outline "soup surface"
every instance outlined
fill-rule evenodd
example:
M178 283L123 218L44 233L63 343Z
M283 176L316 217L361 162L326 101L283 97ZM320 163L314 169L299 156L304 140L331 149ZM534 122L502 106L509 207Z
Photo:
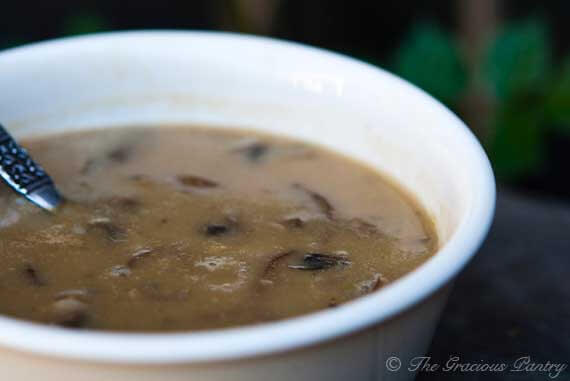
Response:
M430 221L416 204L373 170L340 155L306 143L241 130L188 127L102 129L48 136L22 142L39 162L47 169L67 201L55 214L47 214L0 184L0 313L24 319L76 328L131 331L161 331L210 329L276 320L333 307L378 289L416 268L434 253L438 242Z

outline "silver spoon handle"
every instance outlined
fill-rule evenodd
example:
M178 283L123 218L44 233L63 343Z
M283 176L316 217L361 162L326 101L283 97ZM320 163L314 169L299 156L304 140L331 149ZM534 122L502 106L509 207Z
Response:
M0 124L0 177L17 192L21 194L40 207L47 210L52 211L60 204L61 198L52 181L42 167L35 163L24 148L20 147L8 132Z

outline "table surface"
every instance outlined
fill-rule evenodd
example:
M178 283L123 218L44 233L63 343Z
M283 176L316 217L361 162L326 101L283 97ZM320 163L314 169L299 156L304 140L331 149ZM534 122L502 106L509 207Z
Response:
M452 356L458 356L457 362L462 364L485 363L490 364L505 363L512 370L515 366L515 361L524 356L530 356L530 361L537 364L556 363L566 363L570 368L570 203L540 200L520 195L505 189L499 189L495 219L488 237L479 253L457 279L429 350L430 363L442 365L439 369L432 372L424 371L418 373L417 381L446 380L549 380L548 373L540 370L515 372L511 371L488 372L476 371L442 371L443 367ZM566 368L555 380L570 380L570 369Z

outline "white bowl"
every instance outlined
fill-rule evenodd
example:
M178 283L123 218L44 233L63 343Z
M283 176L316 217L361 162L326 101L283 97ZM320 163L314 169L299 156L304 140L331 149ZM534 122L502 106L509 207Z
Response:
M488 230L494 209L495 191L493 175L485 153L467 127L440 103L408 83L384 71L343 56L310 47L270 39L223 33L185 32L128 32L64 39L9 50L0 54L0 121L17 136L112 125L195 123L233 127L251 127L316 142L368 163L396 180L418 198L436 223L441 242L441 250L424 265L376 293L358 299L337 308L274 323L195 333L139 334L88 332L61 329L0 317L0 367L3 379L16 380L233 380L401 380L414 378L407 368L408 359L425 353L452 281L478 249ZM403 364L398 372L387 369L386 360L396 355ZM398 360L389 360L392 367Z

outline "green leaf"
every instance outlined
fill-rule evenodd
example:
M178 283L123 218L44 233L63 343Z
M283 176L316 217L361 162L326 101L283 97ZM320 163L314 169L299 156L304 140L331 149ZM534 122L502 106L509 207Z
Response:
M549 123L561 132L570 133L570 57L565 60L565 62L554 77L546 102L546 111Z
M504 100L518 93L527 91L541 86L541 82L547 78L551 56L551 48L549 44L547 29L543 22L535 21L526 21L512 24L504 29L491 44L484 65L484 73L494 88L497 96L500 100Z
M100 14L93 12L81 12L70 15L65 21L63 31L63 35L79 35L103 31L109 29L105 20Z
M545 136L544 121L544 114L536 99L526 99L518 98L500 105L495 117L494 130L488 149L490 158L498 178L506 181L515 180L539 170L544 158L544 140Z
M465 68L460 60L458 51L454 42L451 37L434 24L420 24L413 28L396 53L394 67L396 73L415 84L445 103L454 104L461 93L465 88L467 81L467 76Z

